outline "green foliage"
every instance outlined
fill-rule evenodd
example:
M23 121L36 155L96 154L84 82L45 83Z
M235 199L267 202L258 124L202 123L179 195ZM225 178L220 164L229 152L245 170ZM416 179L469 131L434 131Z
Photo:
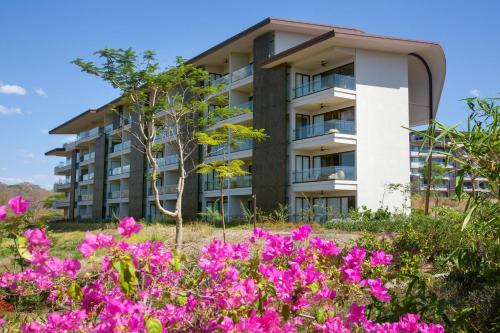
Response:
M130 257L126 257L117 258L111 262L114 269L118 272L119 278L118 276L119 284L120 288L124 294L128 297L130 297L134 295L138 282L136 274L136 270L134 265Z
M146 320L146 333L159 333L163 332L163 329L161 323L158 319L154 318L151 317Z

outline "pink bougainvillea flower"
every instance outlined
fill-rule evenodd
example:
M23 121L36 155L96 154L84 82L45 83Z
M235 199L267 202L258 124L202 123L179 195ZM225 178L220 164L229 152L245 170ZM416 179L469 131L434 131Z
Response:
M20 195L14 197L9 200L9 204L11 208L15 215L19 215L23 214L28 210L30 203L30 201L24 200L22 196Z
M307 224L300 226L298 229L294 230L291 232L292 238L293 240L298 241L302 241L306 240L309 236L312 230L311 226L308 224Z
M34 248L46 248L50 247L51 243L51 241L47 238L46 233L44 229L40 229L36 228L38 229L29 229L24 232L24 235L27 239L30 250Z
M0 206L0 221L2 221L6 219L7 215L7 210L5 205L1 205L3 206Z
M135 219L132 217L125 217L120 220L118 228L118 233L122 235L123 237L128 238L132 235L132 234L137 233L141 230L142 226L142 225L136 223Z
M78 247L81 253L86 257L90 256L94 251L102 247L107 247L115 245L112 235L100 234L95 235L87 231L84 241Z
M382 302L387 302L391 300L391 296L381 280L381 278L374 279L376 280L371 279L363 280L361 283L362 286L366 286L368 285L373 296Z
M364 321L366 319L365 314L366 307L362 305L352 304L350 307L347 317L348 322L352 323L356 323Z
M383 249L380 249L376 251L372 251L372 257L370 261L370 266L374 267L378 265L386 266L390 264L392 262L393 256L390 254L386 254Z

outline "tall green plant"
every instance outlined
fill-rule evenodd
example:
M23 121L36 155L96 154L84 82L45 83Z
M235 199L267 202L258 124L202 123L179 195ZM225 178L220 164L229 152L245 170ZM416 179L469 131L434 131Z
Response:
M440 143L445 142L447 149L441 153L446 155L446 159L454 162L458 167L455 187L456 195L460 199L465 195L468 201L467 206L467 211L462 228L466 227L469 221L474 218L477 212L488 198L480 194L473 188L472 193L465 193L463 184L464 178L469 175L473 183L479 177L486 178L491 191L491 196L498 202L500 195L499 181L500 177L500 143L499 112L500 108L497 104L498 98L479 98L475 97L465 99L469 109L466 128L461 128L456 125L450 126L438 121L433 121L427 130L418 132L428 142L430 154ZM497 203L496 213L500 213Z

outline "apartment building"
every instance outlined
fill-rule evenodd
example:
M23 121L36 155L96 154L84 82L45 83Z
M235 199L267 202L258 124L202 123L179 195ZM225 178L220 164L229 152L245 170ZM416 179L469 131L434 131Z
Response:
M437 145L433 148L432 159L432 165L438 165L443 168L444 174L436 180L435 184L431 186L431 190L441 197L453 197L455 194L455 188L457 172L461 167L450 159L447 159L447 155L443 153L447 151L446 143L444 143ZM424 165L428 164L429 149L425 142L424 138L420 135L415 133L410 133L410 164L412 192L417 193L423 193L427 187L426 179L422 173ZM482 193L491 193L487 179L483 177L479 177L472 179L469 175L465 175L463 182L463 189L466 193L474 191Z
M221 121L246 124L265 129L270 138L260 143L243 142L238 146L212 150L199 147L199 162L221 159L242 159L249 175L229 180L225 192L225 214L231 218L239 217L254 195L258 206L265 211L272 211L281 204L290 206L292 218L301 219L307 214L320 221L345 213L351 207L365 206L376 210L382 204L393 210L402 209L406 194L387 191L388 184L409 184L410 169L408 132L403 127L425 124L430 117L435 117L445 77L445 58L442 48L437 43L374 35L357 29L279 19L268 18L192 58L189 62L206 69L210 74L210 84L226 84L220 94L226 94L229 106L251 110ZM115 113L111 108L121 105L119 98L96 109L86 111L52 130L50 134L76 134L78 139L46 154L66 158L54 171L65 178L54 189L66 193L66 198L55 205L64 209L68 218L90 218L97 219L128 215L154 218L158 216L146 178L148 168L143 154L134 143L134 114L120 106ZM210 207L217 208L220 189L215 175L193 175L188 178L183 199L183 215L194 219ZM162 204L171 208L176 200L177 154L170 143L175 133L167 130L157 141L165 148L159 155L162 176L160 182Z

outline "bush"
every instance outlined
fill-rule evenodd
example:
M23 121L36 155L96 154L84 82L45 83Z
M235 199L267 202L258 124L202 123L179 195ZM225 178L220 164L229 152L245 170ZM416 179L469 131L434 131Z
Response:
M251 332L285 332L308 331L329 332L366 330L372 332L400 331L413 332L443 332L443 326L421 322L430 316L428 311L418 314L400 312L391 314L391 302L395 296L389 285L391 256L378 247L377 241L368 237L363 241L375 250L369 251L360 247L353 247L342 252L333 242L310 237L311 227L307 224L292 231L290 236L281 236L256 228L247 243L230 244L215 240L196 255L190 257L168 250L163 243L150 241L135 243L128 238L141 231L141 225L127 217L120 221L117 231L118 236L88 233L78 247L84 257L91 259L95 251L99 249L106 254L93 274L79 275L80 263L75 259L60 259L50 255L51 242L44 229L28 229L24 231L24 244L18 246L19 253L27 265L22 271L5 273L0 276L1 295L5 304L14 304L16 309L39 313L41 319L20 325L23 332L99 332L119 330L133 332L194 331ZM375 308L384 309L385 319L376 314ZM52 312L45 314L47 305Z

